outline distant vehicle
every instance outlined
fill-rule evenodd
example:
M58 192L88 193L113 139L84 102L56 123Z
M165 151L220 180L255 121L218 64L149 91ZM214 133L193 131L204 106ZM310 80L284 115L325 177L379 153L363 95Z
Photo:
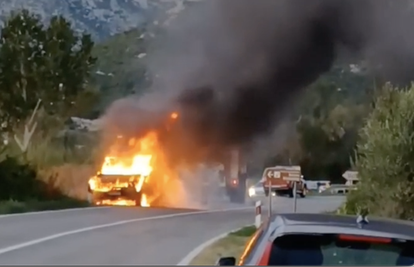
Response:
M279 214L273 217L270 222L262 225L248 243L238 263L234 257L223 257L218 260L217 265L222 266L246 265L285 266L414 266L414 224L403 221L380 219L370 220L366 217L358 216L358 217L323 214L304 214L294 213L292 214Z
M318 190L318 182L316 181L307 180L305 181L304 181L306 185L308 190Z
M330 188L331 184L331 182L329 181L318 181L317 184L318 188L318 192L321 193L329 188Z
M325 192L329 194L348 194L350 191L355 190L358 188L355 186L349 186L342 184L332 184L329 188L321 192L321 193Z
M264 196L264 191L262 182L258 181L255 185L251 186L248 190L248 194L250 198L260 196Z
M266 197L271 192L280 195L289 195L287 196L292 197L296 194L303 198L307 195L307 187L303 179L301 172L300 166L277 166L273 168L279 171L273 171L273 174L269 175L268 170L269 168L265 169L262 178L262 183ZM300 179L300 181L296 183L296 192L294 192L294 182L286 180L285 178L293 177L294 176Z
M359 182L359 180L350 180L346 182L345 185L352 186L354 186L358 184Z

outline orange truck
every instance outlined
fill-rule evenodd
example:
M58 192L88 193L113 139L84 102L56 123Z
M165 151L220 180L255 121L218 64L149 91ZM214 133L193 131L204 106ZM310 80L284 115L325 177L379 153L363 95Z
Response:
M296 193L302 198L306 196L307 192L307 188L301 174L301 170L300 166L277 166L273 167L269 167L264 170L261 181L263 184L264 191L266 196L273 192L279 195L287 195L290 197L294 197L294 183L296 183Z

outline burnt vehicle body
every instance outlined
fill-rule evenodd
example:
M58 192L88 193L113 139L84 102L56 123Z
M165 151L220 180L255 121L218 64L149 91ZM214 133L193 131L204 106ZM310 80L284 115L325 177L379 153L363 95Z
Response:
M295 214L282 214L274 216L270 221L263 224L249 241L238 264L234 257L228 257L220 258L217 265L225 266L235 265L298 266L409 266L414 264L414 224L405 221L382 219L375 219L369 220L365 217L331 215L326 214Z
M98 174L89 181L88 186L88 192L91 198L90 202L97 204L104 200L116 200L123 199L135 201L135 205L140 205L142 197L143 185L145 178L139 175L106 175Z

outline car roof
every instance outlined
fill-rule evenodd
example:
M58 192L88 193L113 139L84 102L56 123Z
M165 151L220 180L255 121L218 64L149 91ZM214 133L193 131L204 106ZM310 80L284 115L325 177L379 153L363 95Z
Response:
M271 221L270 228L273 232L270 236L270 239L273 240L281 235L289 233L319 234L339 234L362 235L377 237L383 237L395 239L414 240L414 222L379 218L368 218L368 223L364 225L357 223L357 216L348 216L332 214L319 214L297 213L290 213L288 214L281 214L275 215Z

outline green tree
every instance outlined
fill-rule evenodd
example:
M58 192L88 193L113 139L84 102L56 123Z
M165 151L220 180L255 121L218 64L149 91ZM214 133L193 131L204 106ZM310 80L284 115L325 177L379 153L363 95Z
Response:
M70 23L61 16L54 16L51 20L46 32L45 52L49 59L43 73L45 80L49 82L46 87L50 90L44 91L42 98L48 106L46 107L50 112L62 115L72 115L73 111L73 106L77 106L75 100L77 100L79 95L85 92L88 87L88 80L90 76L92 68L97 59L91 55L94 44L89 34L76 34L72 28Z
M350 167L350 158L353 154L357 139L359 130L367 113L368 107L368 98L366 93L369 89L369 85L367 77L363 75L354 73L342 66L333 68L333 70L322 77L307 89L303 98L298 107L298 113L297 130L300 136L299 141L301 145L302 151L300 162L305 176L309 178L319 178L329 179L335 182L343 183L342 173Z
M391 87L388 83L380 92L375 102L374 108L369 116L365 125L360 132L360 140L357 146L357 155L354 168L359 172L360 180L357 191L350 193L344 211L355 214L359 209L367 208L373 213L381 216L408 219L414 218L414 111L413 107L414 101L414 86L403 90Z
M103 96L99 107L102 111L112 102L117 99L132 94L141 94L145 92L149 84L149 77L147 71L146 62L148 54L147 49L147 43L152 37L146 30L145 25L143 27L122 33L118 34L106 41L96 46L93 52L94 55L99 56L99 58L94 69L93 80L94 85L99 89Z
M0 106L1 118L8 130L14 127L14 124L28 117L31 110L34 109L39 98L37 89L41 87L41 80L39 76L39 65L44 65L45 58L42 47L46 38L44 30L39 18L25 10L19 13L12 14L1 30L0 47Z
M41 101L41 109L45 114L63 117L68 117L76 104L75 99L88 88L87 83L91 69L96 60L91 54L94 44L89 35L85 34L76 34L69 23L63 17L57 16L53 17L47 28L42 24L40 18L26 10L21 10L10 15L1 30L0 47L0 110L2 121L6 121L9 128L13 129L14 125L22 122L31 115L37 104Z

